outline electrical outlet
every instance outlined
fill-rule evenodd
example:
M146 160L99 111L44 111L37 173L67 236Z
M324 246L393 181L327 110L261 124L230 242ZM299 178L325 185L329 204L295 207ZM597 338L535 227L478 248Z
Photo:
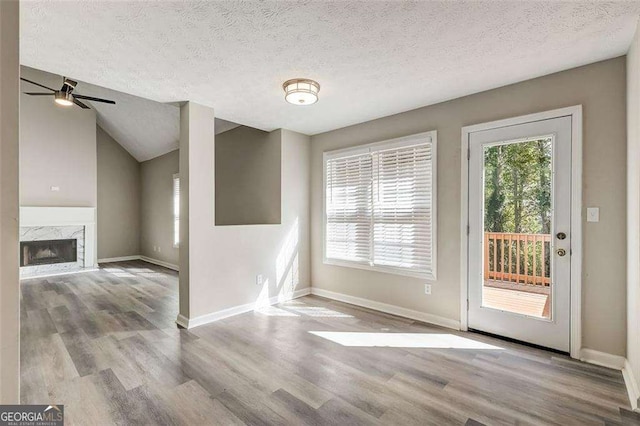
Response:
M162 247L158 246L158 252L161 252L161 248Z
M58 186L52 186L51 185L50 190L54 192L58 192L60 191L60 187Z
M426 295L430 295L431 293L431 284L425 284L424 290Z
M259 285L263 285L263 276L262 274L258 274L256 277L256 284Z

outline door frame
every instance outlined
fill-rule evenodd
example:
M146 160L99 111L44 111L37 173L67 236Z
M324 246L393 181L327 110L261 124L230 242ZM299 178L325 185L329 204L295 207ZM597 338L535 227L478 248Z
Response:
M460 328L464 331L468 331L468 296L469 274L468 267L469 245L468 238L469 216L469 138L471 133L550 119L570 116L572 120L571 149L572 168L571 173L571 246L570 299L570 357L580 359L582 318L581 314L582 288L582 104L548 111L462 127L461 148L461 213L460 232L461 238L460 275L461 279L460 298Z

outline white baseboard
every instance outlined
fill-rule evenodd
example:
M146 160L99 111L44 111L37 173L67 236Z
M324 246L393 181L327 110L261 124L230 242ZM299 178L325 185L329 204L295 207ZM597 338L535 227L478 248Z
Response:
M455 320L413 310L375 301L326 290L318 288L312 287L311 292L312 294L331 299L379 311L390 314L420 321L431 324L440 326L451 329L460 330L460 322Z
M625 366L626 359L624 357L586 348L582 348L580 351L580 360L589 363L609 368L618 370L622 370Z
M160 266L177 271L179 271L179 266L174 264L156 259L141 255L131 255L133 256L128 256L108 258L98 259L98 263L107 263L127 261L140 260Z
M176 323L180 326L184 328L189 328L189 322L188 318L182 315L183 314L178 314L176 321Z
M630 401L630 405L634 411L638 411L638 401L640 397L640 391L638 387L638 383L635 377L629 361L625 359L625 363L622 372L625 383Z
M626 358L621 356L598 351L586 348L582 348L580 351L580 360L592 364L610 368L621 371L625 384L629 399L630 406L634 410L638 411L638 398L640 397L640 393L630 364Z
M128 256L116 257L108 258L98 259L98 263L105 263L120 262L125 261L140 260L140 255L130 255L132 256Z
M140 260L170 269L171 269L175 271L179 271L179 266L174 264L159 260L151 258L144 256L140 255L142 256L139 256Z
M188 329L217 321L226 318L248 312L253 311L256 307L256 303L249 303L225 309L208 314L189 319L179 314L176 320L176 323L181 326ZM311 293L311 287L307 287L302 289L294 291L291 295L287 297L275 296L261 303L261 306L272 305L305 296Z

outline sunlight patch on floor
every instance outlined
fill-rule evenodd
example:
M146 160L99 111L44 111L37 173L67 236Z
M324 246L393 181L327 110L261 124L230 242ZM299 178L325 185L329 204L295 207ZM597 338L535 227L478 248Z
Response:
M263 307L255 310L255 312L265 315L269 316L292 317L298 317L299 315L295 313L286 310L273 306L269 306L267 307Z
M353 318L353 316L351 315L329 309L328 308L312 306L300 306L296 307L292 306L287 306L287 310L288 309L303 315L314 317L323 317L346 318Z
M103 270L117 277L125 278L129 278L134 277L136 276L122 269L116 268L103 268Z
M348 347L386 347L409 348L446 349L470 349L503 350L503 348L452 334L410 333L377 333L355 332L335 332L309 331L309 333Z
M129 268L125 269L129 272L134 273L154 273L155 271L151 270L153 269L145 268Z
M150 278L165 278L164 274L153 272L145 273L147 272L142 272L137 274L140 276Z

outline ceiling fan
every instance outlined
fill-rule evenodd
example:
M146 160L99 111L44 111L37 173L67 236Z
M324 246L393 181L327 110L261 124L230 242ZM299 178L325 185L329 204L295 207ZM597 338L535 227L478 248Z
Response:
M25 94L35 96L49 96L53 95L56 103L63 106L70 106L74 104L84 109L89 109L89 107L78 99L96 102L100 102L110 104L115 104L115 101L82 95L73 93L78 83L63 76L63 83L60 90L56 90L36 82L21 77L20 79L27 82L51 91L53 93L33 92L24 92Z

